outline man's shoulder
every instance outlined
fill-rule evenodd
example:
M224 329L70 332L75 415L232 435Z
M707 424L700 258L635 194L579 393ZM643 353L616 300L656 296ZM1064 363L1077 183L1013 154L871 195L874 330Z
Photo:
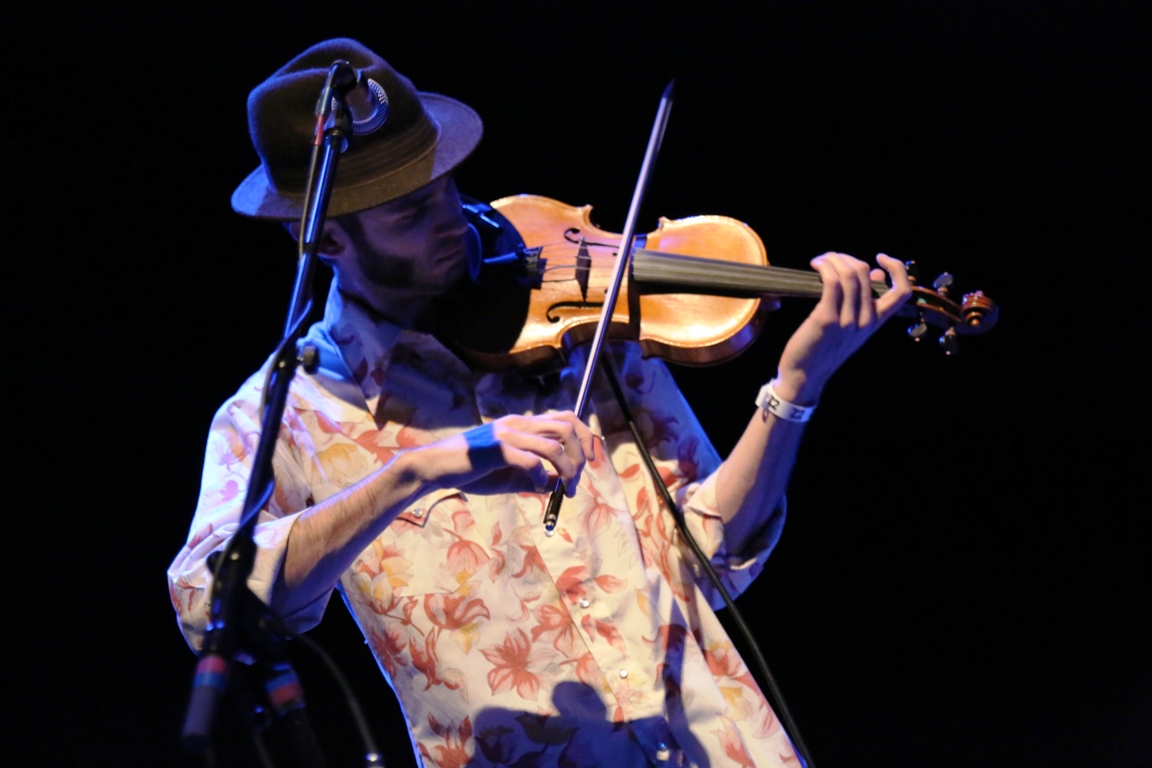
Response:
M318 322L298 344L301 358L305 358L304 347L311 346L319 359L313 371L305 370L302 365L297 368L289 390L288 407L298 411L306 410L319 412L336 421L358 420L364 415L365 407L363 394L344 364L334 343ZM259 369L249 376L240 386L218 409L217 418L241 411L253 419L261 409L270 366L275 356L270 356Z

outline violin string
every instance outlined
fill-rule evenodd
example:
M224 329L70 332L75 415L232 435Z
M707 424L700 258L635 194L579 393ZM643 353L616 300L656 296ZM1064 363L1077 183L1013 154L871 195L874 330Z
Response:
M804 275L782 278L774 276L770 278L762 273L754 273L751 280L742 275L719 275L715 272L704 274L694 271L676 272L670 271L656 275L645 275L642 282L667 282L689 286L722 288L732 290L751 290L755 292L772 293L795 291L802 295L819 294L823 285L817 275L814 279ZM556 265L547 267L544 272L566 271L575 269L575 265ZM554 283L576 281L576 276L547 278L543 281Z
M648 282L669 283L697 287L712 287L725 290L815 297L821 295L823 283L818 273L789 268L723 261L655 252L638 252L634 256L634 269L640 268L636 279ZM542 273L580 268L580 260L573 255L571 259L552 257ZM602 269L606 263L615 264L616 256L588 256L589 268ZM563 248L570 254L576 249L571 243L552 243L541 246L541 251ZM881 281L872 281L873 291L882 295L889 287ZM574 276L569 278L550 279L546 282L563 282L575 280ZM609 246L589 246L603 248Z
M759 265L728 263L707 259L638 252L633 257L634 278L648 282L697 286L707 286L734 291L748 291L764 293L797 293L807 295L820 290L819 276L798 271Z
M759 280L770 275L774 281L792 281L806 285L819 285L822 281L817 273L811 273L801 270L763 265L744 264L714 260L706 260L707 266L702 265L698 272L693 265L685 274L698 274L706 277L715 274L716 270L734 271L742 268L747 275ZM555 270L575 269L579 267L579 261L574 258L570 261L559 261L551 259L543 271L548 272ZM606 262L615 263L615 259L591 257L590 261L593 268L606 268L597 264Z
M633 259L634 276L639 280L700 286L711 285L737 291L741 290L782 295L794 292L806 296L819 296L824 288L819 273L776 267L727 262L655 252L638 252ZM872 289L880 295L889 289L883 281L872 281Z

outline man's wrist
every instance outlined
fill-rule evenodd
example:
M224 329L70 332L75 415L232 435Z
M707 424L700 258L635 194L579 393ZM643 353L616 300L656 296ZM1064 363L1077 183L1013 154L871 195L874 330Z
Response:
M392 482L395 490L412 498L416 498L436 489L435 484L426 472L427 462L417 455L418 450L403 450L397 453L383 470L392 475Z
M818 382L799 371L790 371L786 372L778 370L776 377L772 381L773 389L778 397L796 405L808 407L815 406L819 401L824 384Z

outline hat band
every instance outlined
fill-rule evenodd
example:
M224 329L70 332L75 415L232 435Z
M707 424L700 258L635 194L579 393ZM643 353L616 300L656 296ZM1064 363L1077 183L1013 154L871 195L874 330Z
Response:
M424 111L410 127L393 136L377 138L358 147L356 138L351 139L349 150L342 155L337 168L337 177L341 185L356 185L398 172L410 165L418 163L436 148L440 134L440 126ZM307 174L307 168L277 168L274 174L266 163L262 163L271 185L278 193L291 196L302 196Z

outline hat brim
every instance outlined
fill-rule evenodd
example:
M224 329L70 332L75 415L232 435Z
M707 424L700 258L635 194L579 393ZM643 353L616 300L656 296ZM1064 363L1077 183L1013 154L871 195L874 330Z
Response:
M361 211L393 200L422 187L449 172L466 159L478 144L483 132L482 122L476 112L463 103L442 95L420 92L419 97L429 115L439 128L439 135L432 150L404 165L380 176L351 185L343 186L339 183L339 165L329 202L328 216L337 216ZM303 194L286 194L274 188L262 164L238 186L231 198L232 207L238 213L256 218L285 221L300 219L303 209Z

